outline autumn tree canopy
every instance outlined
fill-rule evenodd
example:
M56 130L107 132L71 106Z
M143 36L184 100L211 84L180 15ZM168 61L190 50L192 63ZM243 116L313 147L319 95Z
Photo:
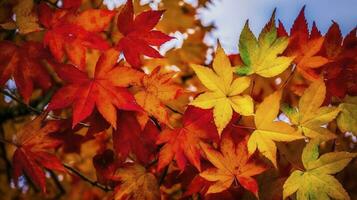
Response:
M100 0L1 0L0 8L0 199L113 199L117 200L222 199L289 199L294 200L337 199L357 199L357 169L355 144L357 140L357 43L356 27L343 37L337 23L333 21L325 35L319 31L317 21L309 30L303 6L290 31L275 17L276 9L258 36L248 27L254 20L247 21L239 37L239 54L227 55L218 40L215 47L205 43L204 38L215 29L214 25L204 26L197 17L197 10L210 4L210 0L199 0L196 6L180 0L162 0L152 9L148 1L144 4L131 0L117 8ZM181 36L182 44L174 46L177 35Z

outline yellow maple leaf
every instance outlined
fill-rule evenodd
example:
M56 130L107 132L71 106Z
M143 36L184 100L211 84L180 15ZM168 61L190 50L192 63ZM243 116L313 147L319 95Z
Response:
M341 112L339 115L337 119L337 124L339 128L342 132L347 132L349 131L357 135L357 96L346 96L343 102L339 106L340 110L341 108Z
M319 157L319 153L318 148L319 144L318 140L311 140L304 149L302 156L302 160L305 170L306 171L296 170L294 171L285 182L283 188L283 193L284 199L297 192L297 200L305 200L322 199L327 200L331 198L349 200L349 196L340 183L331 175L340 171L347 166L348 163L357 155L356 153L342 152L337 152L327 153Z
M272 162L275 167L277 167L276 158L276 153L277 149L275 141L280 142L288 142L304 138L301 134L297 133L294 128L287 124L281 121L274 121L278 114L279 113L280 101L282 93L281 91L277 91L265 98L263 102L259 106L256 112L254 120L256 129L252 134L249 139L248 144L248 150L251 155L257 149L267 158Z
M298 109L293 108L291 109L283 108L284 113L288 116L291 122L298 127L299 132L302 132L306 137L313 138L317 138L323 140L328 140L332 139L336 137L333 133L326 128L323 127L335 118L339 114L340 109L332 106L328 106L320 107L324 101L326 92L326 87L324 82L322 79L318 79L318 80L314 82L304 91L303 96L299 99Z
M252 115L253 113L253 99L248 95L241 95L242 92L250 86L250 78L244 77L237 78L233 81L233 69L231 66L229 59L220 45L217 47L217 52L213 62L213 69L199 65L194 64L190 65L197 75L202 84L209 90L199 96L191 102L191 105L205 109L213 108L214 119L217 129L220 134L232 118L233 110L238 113L245 116Z

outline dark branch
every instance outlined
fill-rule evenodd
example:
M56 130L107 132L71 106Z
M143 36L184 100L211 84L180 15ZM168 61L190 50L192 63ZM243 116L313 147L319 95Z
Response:
M59 191L59 193L60 194L56 195L55 199L60 199L58 198L66 193L66 192L60 181L59 181L57 176L52 170L48 170L50 174L52 179Z
M39 115L45 112L46 111L39 110L23 102L22 100L11 93L5 90L0 90L0 93L4 94L6 96L10 97L10 98L26 108L28 110L31 112L35 113L35 114ZM66 118L62 118L62 117L50 114L47 115L51 117L52 118L58 120L62 120ZM83 125L82 126L88 127L91 126L85 123L80 122L79 124Z
M63 163L64 167L74 174L81 178L83 180L91 184L91 185L101 189L102 190L106 192L112 191L113 189L107 186L103 185L96 181L92 180L86 176L81 173L81 172L67 164Z
M159 185L162 185L166 176L168 172L168 169L169 165L167 165L164 169L159 179Z

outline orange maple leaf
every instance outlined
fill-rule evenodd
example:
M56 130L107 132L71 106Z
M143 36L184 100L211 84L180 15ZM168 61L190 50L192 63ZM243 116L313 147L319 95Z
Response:
M198 108L189 106L185 112L183 118L183 125L181 128L171 129L167 128L160 134L156 144L165 144L161 149L159 156L158 170L160 170L167 165L174 159L175 159L180 169L184 170L187 160L192 164L199 170L201 170L200 157L200 149L199 142L204 139L211 139L218 140L218 134L214 125L212 112L209 110L205 110Z
M85 69L86 53L87 48L97 49L103 51L109 48L110 44L98 33L105 31L103 30L108 26L116 12L102 9L89 9L79 13L77 13L72 10L67 10L63 9L55 10L51 9L47 4L41 3L39 6L39 19L43 26L47 29L44 38L44 44L49 47L50 51L56 59L59 62L63 61L65 54L70 61L80 69Z
M141 107L136 103L133 95L128 91L127 87L131 84L138 84L143 75L143 73L129 67L121 66L116 66L119 54L120 53L112 48L101 55L96 65L94 77L90 78L87 74L79 70L72 65L63 65L58 67L57 71L59 75L67 84L56 92L51 101L48 107L49 110L64 108L69 106L73 106L73 127L81 121L88 117L93 111L95 106L107 122L108 121L116 129L117 112L116 108L125 110L142 111Z
M215 181L215 183L210 186L206 194L222 192L230 187L234 181L238 181L244 188L252 192L256 196L258 197L258 184L256 180L251 177L259 174L263 172L267 169L266 165L261 163L253 158L249 156L247 145L248 137L239 138L238 144L236 143L229 131L224 133L226 134L223 134L220 146L220 152L216 151L213 147L205 143L201 143L202 150L203 150L207 158L215 167L207 169L199 174L200 176L209 181Z
M289 44L285 52L289 56L295 56L294 62L297 66L297 70L308 80L315 80L319 78L319 74L314 69L321 67L325 64L329 62L329 60L319 54L320 51L324 42L324 37L320 33L317 28L314 22L310 35L309 32L308 27L304 13L305 7L303 7L295 21L291 29L290 34L290 39ZM283 35L288 36L284 28L282 23L280 21L278 31L279 35Z
M172 79L175 73L169 72L165 73L160 71L161 69L160 67L156 67L149 75L144 76L141 82L142 90L135 94L135 98L138 104L143 107L148 114L152 115L156 118L162 123L169 124L168 119L168 114L165 105L168 101L172 100L178 97L182 91L182 89L179 85L174 83Z

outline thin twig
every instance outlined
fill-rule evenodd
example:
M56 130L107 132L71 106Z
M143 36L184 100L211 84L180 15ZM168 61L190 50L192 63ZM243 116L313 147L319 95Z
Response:
M151 121L152 119L152 121L161 133L162 129L162 128L160 124L157 119L151 116L149 117Z
M0 94L1 93L9 97L13 100L22 105L26 107L25 108L34 113L38 115L42 114L46 111L42 111L35 108L25 103L20 99L14 95L9 92L5 90L0 90ZM50 114L47 115L51 117L52 118L58 120L63 120L66 119L59 116ZM85 127L89 127L91 126L87 124L82 122L79 122L79 124Z
M169 165L167 165L164 169L160 177L159 181L159 185L162 185L167 174L168 173L168 169Z
M158 158L156 158L153 160L144 167L148 169L150 168L156 164L158 163Z
M253 75L252 78L252 85L250 89L250 95L252 98L253 94L256 80L255 82L255 80L256 76Z
M0 142L3 143L10 144L8 145L19 146L17 144L9 140L2 138L0 138Z
M82 174L81 172L67 164L63 163L64 167L74 174L81 178L83 180L91 184L91 185L101 189L106 192L112 191L113 189L104 185L103 185L96 181L94 181Z
M59 193L60 194L56 195L55 199L60 199L58 198L66 193L66 192L60 181L59 181L57 176L52 170L48 170L50 174L52 179L59 191Z
M173 112L178 114L183 115L183 113L179 111L178 111L171 107L167 105L165 105L167 108Z
M0 90L0 94L1 93L6 96L10 97L11 99L24 106L30 111L36 114L40 114L43 112L41 111L40 111L33 107L25 103L20 99L14 95L9 92L5 90Z

